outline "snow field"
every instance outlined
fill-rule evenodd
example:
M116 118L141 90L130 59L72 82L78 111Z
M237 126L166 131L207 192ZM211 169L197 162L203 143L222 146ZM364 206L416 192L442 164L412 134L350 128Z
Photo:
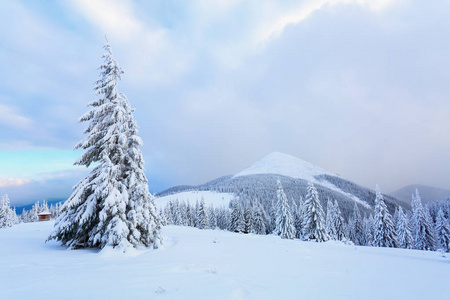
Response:
M158 209L165 208L167 204L171 201L177 200L186 202L195 207L196 201L200 202L203 196L206 207L212 206L215 207L228 207L231 200L236 197L232 194L228 193L220 193L209 191L186 191L188 192L183 192L165 196L161 197L155 199L155 204Z
M156 250L138 250L131 254L124 255L108 249L99 253L95 250L68 250L53 241L45 245L44 241L53 228L53 221L23 224L0 230L0 299L397 299L449 299L450 287L448 283L450 271L450 257L442 258L439 253L412 250L348 246L338 242L315 243L296 240L285 240L273 235L265 236L237 234L218 230L200 230L195 228L170 226L164 227L162 231L165 241L164 247Z

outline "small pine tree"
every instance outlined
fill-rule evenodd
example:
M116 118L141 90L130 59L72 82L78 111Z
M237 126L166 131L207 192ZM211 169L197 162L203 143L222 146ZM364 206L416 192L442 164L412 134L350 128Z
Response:
M400 208L397 210L397 219L396 230L398 238L399 246L399 247L407 249L411 249L413 245L413 240L410 227L408 223L408 220L406 216L403 211L402 207L398 207Z
M168 225L165 217L164 211L160 208L158 211L160 221L161 225L161 226L165 226Z
M327 241L329 238L326 232L325 225L324 213L321 205L319 199L318 193L316 189L312 183L308 183L306 199L304 205L303 235L304 240L313 240L319 242Z
M445 252L450 252L450 227L448 222L445 218L442 209L439 209L436 220L436 230L438 239L440 244L442 248Z
M0 203L0 228L9 227L11 227L16 224L20 222L20 221L16 214L15 209L10 208L10 201L9 197L6 194L1 198Z
M199 208L197 212L197 228L202 229L206 229L210 228L209 225L209 219L205 205L205 202L203 196L199 204Z
M31 222L30 219L29 212L23 208L21 216L21 221L25 223Z
M337 240L334 224L335 212L335 207L331 200L329 199L328 198L327 205L326 218L326 222L325 229L326 227L326 232L328 236L331 240Z
M193 217L193 212L194 210L190 204L191 203L187 203L186 208L186 225L192 227L196 226L195 225L195 221Z
M29 218L30 222L37 222L38 220L39 206L39 201L37 201L32 207L29 214Z
M368 218L364 217L363 225L364 239L364 245L368 246L372 246L373 245L374 227L374 220L372 214L370 214Z
M390 214L384 201L384 198L379 189L378 184L376 187L375 211L374 224L374 230L373 245L377 247L397 247L397 237L391 215Z
M232 211L231 213L230 226L230 231L237 232L244 232L245 221L244 220L244 216L241 203L237 200L232 200L230 203Z
M294 226L296 230L296 238L302 239L302 229L303 221L304 217L303 216L304 202L302 197L300 197L297 208L294 211Z
M344 219L341 212L340 208L339 208L337 200L335 200L334 205L334 212L333 221L334 225L333 225L335 233L335 236L338 241L342 241L346 240L346 238L344 226Z
M394 221L392 222L396 225L398 222L398 217L399 219L398 213L398 209L396 206L395 209L392 220Z
M172 203L173 202L169 201L164 209L164 217L166 225L174 225L172 210Z
M252 233L254 232L253 227L253 212L252 205L249 203L247 203L244 213L244 233Z
M293 221L291 212L286 195L285 196L284 190L281 184L280 180L277 180L277 184L278 188L277 193L277 205L276 209L277 213L276 218L276 225L275 234L279 235L282 238L291 239L295 238L295 229L293 225Z
M229 228L229 210L223 207L219 207L221 208L216 208L216 213L217 225L220 229L225 230Z
M260 203L256 202L254 205L253 214L253 227L254 233L259 234L261 235L266 233L265 220L264 221L265 217L264 209Z
M349 239L356 245L363 245L363 227L360 212L356 203L354 205L353 215L351 219L350 218L349 235Z
M417 189L416 188L416 193L412 195L412 201L411 205L412 209L412 232L414 243L413 248L420 250L435 250L435 244L436 244L433 225L430 221L425 212L421 202L421 198Z
M217 219L215 211L212 205L211 204L208 210L209 222L209 228L214 229L216 229L217 225Z

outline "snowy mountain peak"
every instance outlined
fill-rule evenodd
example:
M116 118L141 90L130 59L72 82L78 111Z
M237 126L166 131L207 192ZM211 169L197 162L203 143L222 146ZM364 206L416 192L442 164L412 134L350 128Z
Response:
M314 177L320 175L326 175L337 176L336 174L332 173L300 159L294 156L278 152L273 152L260 160L248 168L240 172L233 177L236 177L259 174L277 174L305 180L313 182L317 182Z

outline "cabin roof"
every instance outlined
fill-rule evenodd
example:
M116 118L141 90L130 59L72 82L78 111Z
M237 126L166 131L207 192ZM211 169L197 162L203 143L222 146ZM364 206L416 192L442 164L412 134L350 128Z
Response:
M50 215L52 214L48 211L45 211L40 213L39 212L38 216L41 215Z

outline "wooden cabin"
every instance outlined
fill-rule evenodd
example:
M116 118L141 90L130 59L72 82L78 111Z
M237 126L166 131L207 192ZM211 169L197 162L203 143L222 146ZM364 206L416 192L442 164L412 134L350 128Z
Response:
M38 220L41 221L47 221L51 219L51 213L49 211L45 211L38 214Z

